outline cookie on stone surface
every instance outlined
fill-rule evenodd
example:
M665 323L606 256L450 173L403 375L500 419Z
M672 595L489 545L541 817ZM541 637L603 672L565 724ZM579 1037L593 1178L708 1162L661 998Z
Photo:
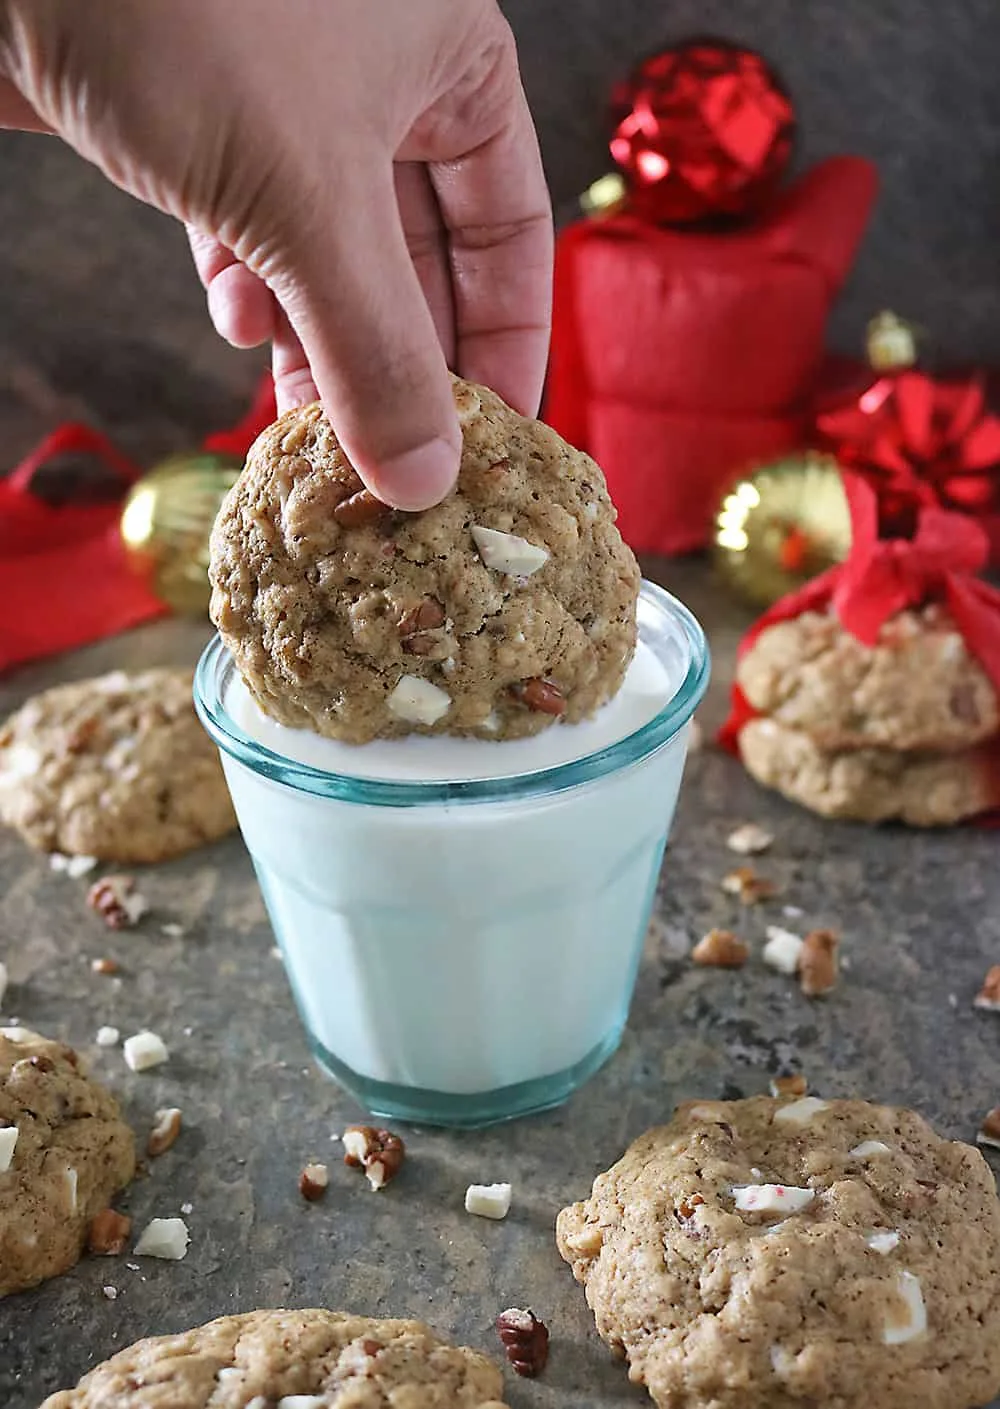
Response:
M940 752L965 749L1000 731L1000 701L992 682L967 648L953 621L941 607L902 612L883 627L877 646L868 647L844 630L832 613L809 612L765 628L737 665L736 680L752 706L778 723L808 733L821 748L833 750L866 747Z
M739 733L738 744L743 765L755 779L821 816L874 823L897 819L909 825L927 827L951 825L1000 805L1000 743L987 743L961 752L908 754L880 747L840 751L824 750L808 734L765 718L750 720Z
M646 1385L660 1409L802 1409L806 1404L851 1409L960 1409L984 1404L1000 1391L1000 1208L991 1171L977 1149L940 1138L913 1112L856 1101L752 1099L685 1103L667 1126L650 1130L633 1143L616 1165L595 1180L590 1198L562 1210L557 1221L558 1249L582 1282L601 1337L628 1357L630 1379Z
M501 739L535 734L560 719L573 723L591 715L619 688L635 647L639 569L621 539L602 473L593 461L539 422L522 418L491 391L455 380L464 444L458 486L443 503L419 514L389 512L362 487L318 404L287 413L259 437L215 524L211 544L212 617L258 705L279 722L352 743L419 732Z
M444 1342L427 1325L411 1320L379 1320L312 1308L308 1310L269 1310L226 1316L184 1333L140 1340L86 1374L76 1388L51 1395L41 1409L226 1409L270 1409L287 1404L295 1409L447 1409L502 1409L502 1371L482 1354Z
M215 746L202 729L192 706L190 670L159 668L131 674L119 670L97 678L55 687L28 700L0 729L0 820L16 829L35 848L132 864L162 861L219 837L235 827L236 821Z
M108 1091L84 1074L74 1049L20 1027L0 1027L0 1172L0 1296L32 1286L73 1266L81 1255L91 1218L108 1207L115 1193L131 1181L135 1166L133 1133L120 1117L118 1105Z

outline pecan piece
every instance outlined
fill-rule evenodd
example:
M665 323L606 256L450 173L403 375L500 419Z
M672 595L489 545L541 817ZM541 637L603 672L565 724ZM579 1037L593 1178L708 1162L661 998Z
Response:
M427 597L415 606L402 613L398 622L399 635L404 638L417 632L433 630L445 625L446 613L441 603L432 597Z
M88 890L86 903L102 917L109 928L118 929L134 926L148 908L144 897L134 892L134 879L128 875L105 875L93 883Z
M976 1136L977 1143L991 1148L1000 1148L1000 1107L993 1107L983 1118Z
M308 1202L318 1201L325 1193L329 1182L328 1167L324 1164L316 1162L305 1165L299 1176L298 1188L301 1195Z
M699 965L735 968L743 966L749 957L749 946L734 933L728 930L713 928L704 935L695 946L691 954L692 961Z
M87 1242L88 1249L93 1255L110 1256L121 1254L127 1245L133 1223L130 1218L110 1208L106 1208L97 1214L91 1221L88 1229Z
M172 1147L180 1133L182 1122L182 1114L180 1108L162 1108L156 1111L156 1121L147 1139L146 1152L151 1157L158 1157Z
M720 883L720 887L724 892L738 896L742 904L751 905L774 898L779 892L779 887L772 881L759 875L749 866L741 866L726 874Z
M497 1316L495 1324L509 1362L519 1377L535 1378L544 1370L548 1356L549 1334L547 1327L530 1309L508 1308Z
M806 996L815 997L827 992L836 985L838 977L838 956L839 938L835 932L828 930L814 930L805 935L798 962L799 987Z
M973 1001L973 1007L989 1011L1000 1011L1000 965L993 965L987 972L979 992Z
M697 1207L704 1205L705 1201L701 1194L695 1193L684 1197L676 1207L675 1212L676 1216L682 1221L690 1220L693 1216Z
M356 527L376 524L392 513L391 507L378 500L370 490L363 488L340 502L333 510L333 517L342 527Z
M807 1081L803 1074L799 1073L774 1076L769 1082L771 1095L776 1098L789 1097L801 1097L807 1094Z
M559 687L552 681L539 677L532 677L512 687L512 693L517 700L531 710L557 716L564 714L566 704L565 697Z
M402 1140L391 1131L368 1126L349 1126L342 1136L345 1148L344 1163L350 1167L363 1168L372 1190L382 1189L398 1172L405 1158L405 1148Z

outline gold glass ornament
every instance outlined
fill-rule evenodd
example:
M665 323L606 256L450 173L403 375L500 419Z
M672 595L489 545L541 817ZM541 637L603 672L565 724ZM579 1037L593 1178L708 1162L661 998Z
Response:
M150 471L132 487L126 499L120 519L120 533L131 566L147 580L152 591L175 610L183 614L199 616L206 614L210 593L207 573L209 536L223 498L236 479L243 463L234 457L206 452L196 452L172 457Z
M762 467L729 487L716 516L713 538L714 559L721 574L745 599L765 607L845 558L850 546L850 519L839 468L834 457L814 451L802 451Z

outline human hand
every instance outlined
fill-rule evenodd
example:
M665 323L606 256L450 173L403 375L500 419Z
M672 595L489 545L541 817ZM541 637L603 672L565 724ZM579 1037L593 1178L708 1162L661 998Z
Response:
M551 215L535 136L521 87L512 37L494 1L490 0L130 0L0 0L0 125L53 130L128 192L185 222L216 328L237 347L271 340L279 409L321 397L349 457L370 489L397 508L421 509L444 497L456 475L461 442L446 367L489 385L527 415L537 411L548 348L552 247Z

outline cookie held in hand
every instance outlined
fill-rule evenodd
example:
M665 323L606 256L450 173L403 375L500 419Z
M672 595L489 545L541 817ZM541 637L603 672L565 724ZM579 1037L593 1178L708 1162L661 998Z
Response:
M288 412L259 437L216 522L211 545L212 617L259 707L279 722L354 744L415 733L514 738L589 717L618 690L635 648L639 569L615 526L615 513L598 466L538 421L524 419L488 389L454 381L464 442L458 486L440 505L420 513L393 512L374 499L348 463L319 404Z

